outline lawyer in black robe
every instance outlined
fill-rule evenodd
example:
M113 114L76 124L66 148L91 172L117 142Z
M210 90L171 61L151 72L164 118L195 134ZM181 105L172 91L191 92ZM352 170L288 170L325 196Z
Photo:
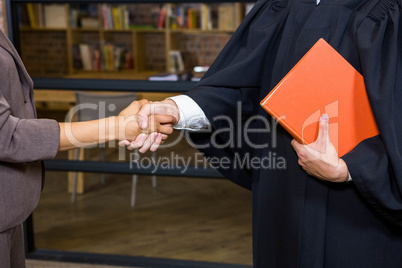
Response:
M402 267L402 24L400 0L323 0L317 5L315 0L260 0L249 13L204 77L187 95L196 101L205 113L215 131L220 133L212 137L223 145L232 138L236 141L245 141L244 132L238 131L245 125L235 124L235 131L222 131L232 126L229 122L217 116L226 115L234 122L248 123L250 128L263 129L262 133L250 133L246 136L253 144L266 145L259 148L246 142L235 146L228 144L222 149L212 145L211 134L192 133L193 141L208 148L199 149L209 156L232 159L232 169L221 168L222 174L236 183L253 191L253 253L255 267ZM368 96L380 131L379 135L363 141L343 157L354 181L342 183L325 182L308 175L298 164L298 158L291 145L292 137L279 125L266 125L260 117L270 118L258 104L319 38L324 38L364 76ZM285 167L278 168L274 166L257 168L235 165L235 158L255 157L262 159L269 156L286 160ZM239 102L241 106L241 113L237 110Z

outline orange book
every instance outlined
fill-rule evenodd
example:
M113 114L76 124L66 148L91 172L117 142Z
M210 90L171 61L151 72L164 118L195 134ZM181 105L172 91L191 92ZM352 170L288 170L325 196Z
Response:
M317 138L318 134L319 119L322 114L327 113L329 118L329 136L339 155L342 156L351 150L361 141L379 134L378 129L368 99L362 75L352 66L333 48L332 48L324 39L320 39L261 102L261 106L271 115L300 143L307 144L314 142Z

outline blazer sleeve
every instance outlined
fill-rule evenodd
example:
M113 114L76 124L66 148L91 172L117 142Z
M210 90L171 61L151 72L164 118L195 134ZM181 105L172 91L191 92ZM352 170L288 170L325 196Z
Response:
M58 150L60 135L60 131L58 123L54 120L44 119L28 119L18 118L12 115L9 102L6 99L3 93L15 90L22 91L20 81L11 81L10 77L16 74L12 73L17 71L15 66L9 66L8 62L2 61L0 56L0 64L3 68L0 72L0 155L0 161L4 162L19 163L36 161L54 158ZM22 103L19 105L30 105L32 103ZM23 109L23 107L14 108L17 109ZM34 108L31 106L30 109Z
M359 26L356 33L356 41L367 92L380 133L380 135L364 141L343 157L349 169L350 173L357 188L362 195L379 215L390 222L402 227L402 104L402 38L400 26L402 26L400 13L401 9L399 1L393 0L383 0L371 11L369 15Z

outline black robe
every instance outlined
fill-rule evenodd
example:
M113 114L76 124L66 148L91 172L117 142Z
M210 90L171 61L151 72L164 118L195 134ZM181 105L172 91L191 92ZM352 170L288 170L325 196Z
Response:
M225 163L220 170L223 175L242 186L251 189L253 194L253 253L255 267L402 267L402 35L401 0L322 0L317 7L316 0L260 0L246 17L231 39L201 81L187 94L198 103L211 123L214 133L192 133L192 140L203 147L201 151L208 157L227 158L232 161L229 169ZM297 156L290 144L292 137L279 125L263 123L262 117L272 120L258 104L320 37L327 41L357 69L364 77L369 99L381 134L363 141L344 157L354 182L340 183L324 182L308 175L297 163ZM259 167L240 165L238 160L251 162L252 158L272 160ZM244 125L262 132L244 134ZM276 165L271 162L276 159L282 165ZM257 148L249 142L265 146ZM221 143L221 149L212 143ZM234 131L227 131L232 126Z

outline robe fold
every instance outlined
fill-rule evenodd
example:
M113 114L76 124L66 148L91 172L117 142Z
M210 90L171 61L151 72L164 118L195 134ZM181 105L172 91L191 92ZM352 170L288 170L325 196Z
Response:
M402 43L401 0L323 0L317 5L315 0L259 0L248 14L203 78L187 95L194 99L206 114L214 133L194 133L190 137L206 156L232 159L230 168L219 168L220 172L235 183L252 190L253 220L253 254L255 267L402 267ZM323 38L363 75L368 95L379 130L379 135L363 141L343 157L354 181L340 184L322 181L308 175L298 164L298 158L290 143L293 138L261 108L259 103L301 58L319 38ZM258 167L246 163L253 158L268 160ZM245 128L260 130L245 133Z

